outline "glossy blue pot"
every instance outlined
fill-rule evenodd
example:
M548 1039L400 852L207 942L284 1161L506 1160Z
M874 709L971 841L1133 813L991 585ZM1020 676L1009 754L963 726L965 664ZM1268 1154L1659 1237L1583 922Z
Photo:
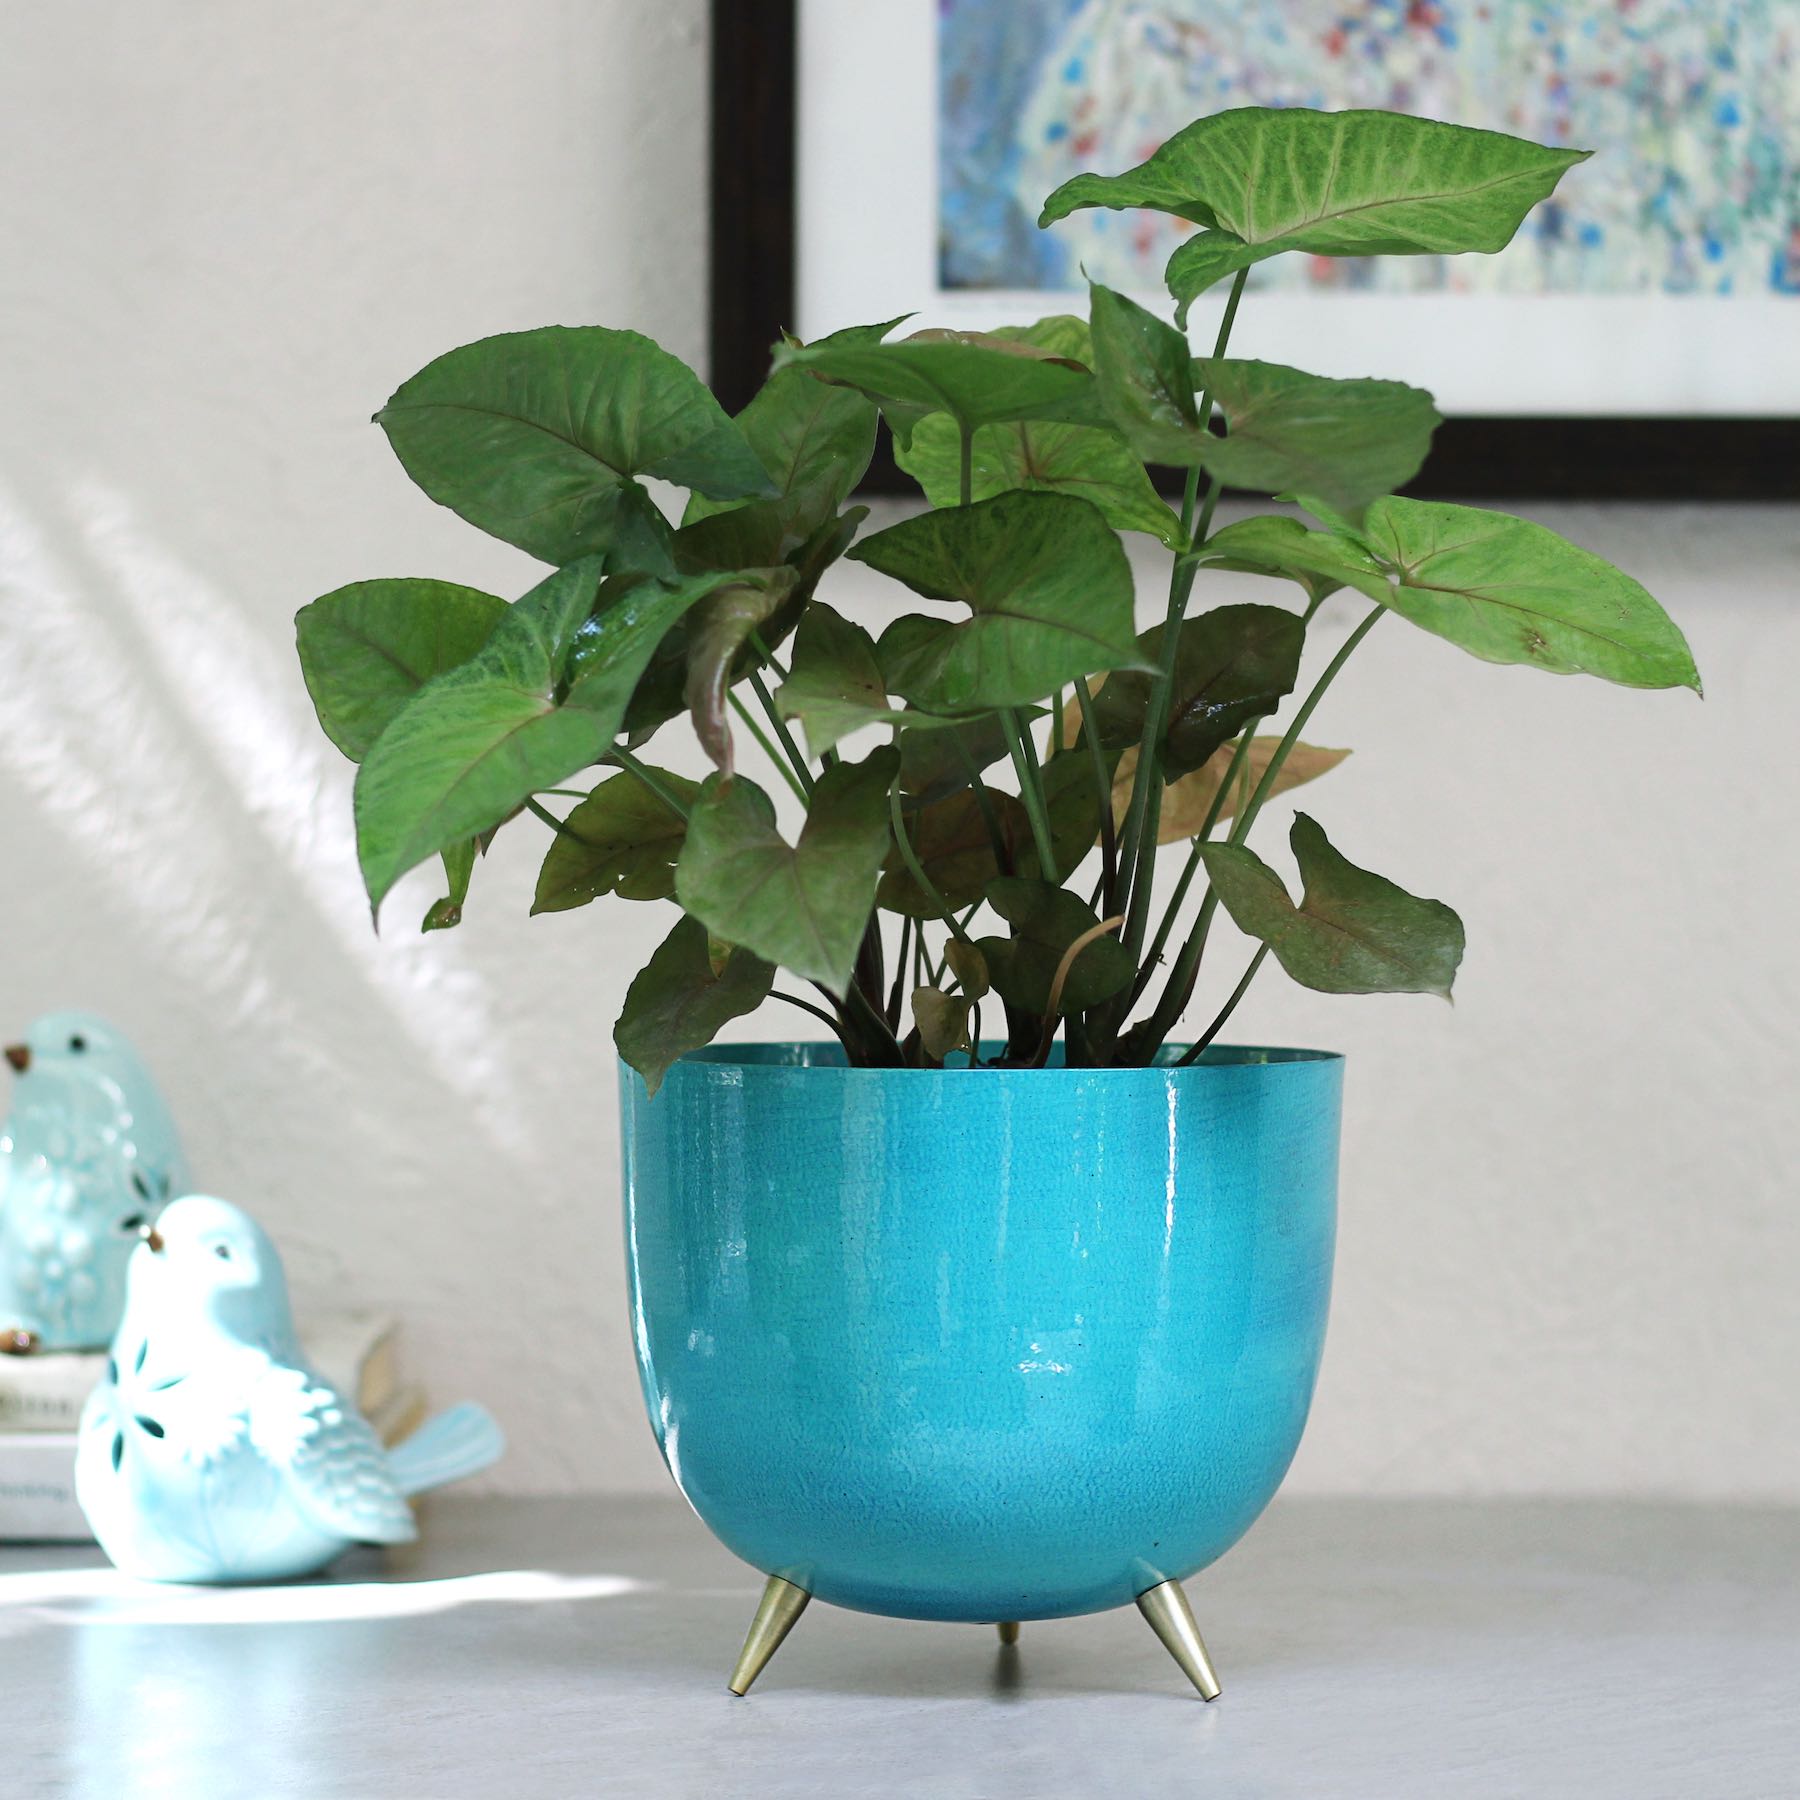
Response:
M1342 1058L1302 1050L1213 1048L1192 1068L907 1071L847 1068L835 1045L722 1045L681 1060L652 1099L635 1073L622 1071L625 1219L635 1340L649 1414L671 1474L705 1523L739 1557L809 1595L878 1614L941 1620L1018 1621L1110 1609L1205 1567L1238 1540L1275 1493L1302 1435L1323 1344L1333 1251Z

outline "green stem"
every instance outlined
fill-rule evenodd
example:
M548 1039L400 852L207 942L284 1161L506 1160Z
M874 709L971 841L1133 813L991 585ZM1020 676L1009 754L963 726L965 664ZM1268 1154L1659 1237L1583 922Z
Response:
M1046 806L1034 745L1016 709L1007 708L1001 713L1008 735L1013 764L1019 780L1022 800L1028 816L1039 861L1039 878L1054 885L1060 881L1053 850Z
M1174 1067L1191 1066L1215 1039L1241 1000L1269 952L1269 945L1261 944L1235 988L1203 1035L1179 1058Z
M904 1061L899 1040L869 998L852 982L848 998L864 1015L867 1023L873 1027L879 1047L891 1057L891 1066L902 1066Z
M734 691L729 697L731 707L803 806L808 803L809 793L749 710Z
M806 796L810 798L813 782L806 758L799 748L786 721L779 712L759 670L753 668L749 672L749 681L777 737L790 759Z
M771 989L769 997L798 1008L823 1021L849 1050L849 1041L839 1020L833 1014L800 997L778 989Z
M913 923L911 915L902 915L901 935L896 957L894 978L888 1001L887 1016L890 1029L898 1029Z
M646 765L624 748L614 745L608 753L609 758L618 766L632 774L679 817L686 821L690 807L662 779L659 773Z
M1240 809L1228 842L1242 844L1262 806L1274 789L1283 767L1320 700L1349 657L1388 609L1378 601L1364 620L1351 633L1327 666L1297 713L1269 762L1247 805Z
M1198 465L1187 472L1181 514L1181 535L1185 548L1172 568L1159 675L1152 686L1128 814L1121 864L1130 882L1126 929L1122 940L1135 961L1141 949L1151 902L1161 800L1161 744L1169 717L1182 621L1195 576L1199 549L1206 537L1223 484L1217 476L1210 481L1197 525L1195 517L1200 471ZM1216 359L1224 356L1249 271L1240 268L1234 280L1211 355ZM1196 414L1201 432L1209 427L1212 394L1207 388L1197 397Z
M890 816L897 847L905 864L919 887L952 932L966 945L972 942L918 858L905 825L898 786L889 789Z
M525 803L527 809L559 835L578 836L569 830L564 821L558 818L534 798L528 796Z
M1101 898L1104 902L1104 913L1110 915L1114 909L1117 878L1117 845L1111 780L1108 773L1091 694L1085 679L1076 681L1075 690L1082 717L1082 734L1089 748L1100 814L1100 839L1102 858L1102 877Z
M1201 862L1200 846L1209 839L1229 792L1246 760L1259 719L1254 719L1246 725L1197 833L1191 841L1189 853L1151 945L1143 960L1128 998L1128 1004L1133 1004L1148 985L1153 971L1158 964Z
M1279 745L1247 805L1239 810L1228 843L1241 844L1273 788L1279 772L1326 690L1361 641L1387 609L1378 603L1340 648L1309 693ZM1209 889L1192 933L1183 948L1160 1001L1151 1016L1146 1034L1155 1041L1165 1038L1185 1008L1193 991L1210 926L1218 905L1216 890Z

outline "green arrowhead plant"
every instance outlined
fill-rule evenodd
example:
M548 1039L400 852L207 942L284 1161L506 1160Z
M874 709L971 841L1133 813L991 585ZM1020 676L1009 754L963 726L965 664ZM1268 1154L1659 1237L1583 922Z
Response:
M516 602L431 578L373 580L334 590L298 614L300 664L326 735L354 763L357 854L375 908L415 865L440 858L448 888L424 927L454 927L493 834L523 813L550 831L533 912L575 909L601 897L676 905L675 925L630 986L614 1037L653 1090L674 1060L771 999L815 1014L858 1066L1041 1066L1057 1041L1078 1067L1193 1061L1217 1033L1266 958L1320 993L1450 993L1465 941L1456 913L1354 863L1304 814L1289 837L1298 885L1246 843L1268 799L1327 773L1348 754L1302 738L1332 681L1372 628L1390 613L1479 658L1651 689L1701 686L1682 633L1637 581L1537 524L1493 512L1403 498L1440 421L1428 394L1393 380L1332 379L1227 353L1250 268L1289 249L1327 257L1497 252L1582 153L1386 113L1251 109L1202 118L1122 176L1079 175L1045 203L1046 226L1083 206L1155 208L1196 225L1167 269L1177 318L1214 282L1232 282L1210 354L1133 299L1093 286L1088 319L1062 315L991 334L906 330L902 319L775 346L766 386L732 419L688 367L643 336L595 327L517 332L454 349L403 383L377 417L407 472L435 500L552 568ZM1184 1047L1171 1043L1199 989L1209 931L1220 908L1258 947L1209 1025ZM927 507L868 535L852 498L885 424ZM821 593L847 556L922 601L875 633ZM1167 547L1171 570L1160 622L1138 629L1125 531ZM699 783L646 759L644 743L685 711L713 773ZM1300 678L1311 626L1332 596L1362 611L1308 687ZM1196 607L1194 586L1211 569L1273 577L1266 601ZM793 827L742 763L741 728L801 812ZM1225 488L1290 503L1214 528ZM1160 845L1187 847L1159 909L1152 879ZM664 512L646 479L688 491L679 518ZM1179 509L1158 497L1155 468L1180 471Z

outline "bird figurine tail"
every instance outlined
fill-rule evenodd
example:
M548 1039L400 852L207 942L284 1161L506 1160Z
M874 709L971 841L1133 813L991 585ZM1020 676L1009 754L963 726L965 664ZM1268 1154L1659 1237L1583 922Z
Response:
M470 1402L456 1405L432 1418L388 1452L389 1464L401 1492L409 1497L432 1488L469 1477L493 1464L505 1451L505 1438L495 1419L480 1405Z

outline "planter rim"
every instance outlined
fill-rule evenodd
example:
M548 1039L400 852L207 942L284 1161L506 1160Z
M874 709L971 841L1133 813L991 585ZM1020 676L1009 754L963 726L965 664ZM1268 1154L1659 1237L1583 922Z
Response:
M1188 1046L1181 1043L1165 1044L1152 1064L1135 1067L1064 1067L1060 1042L1053 1047L1050 1063L1041 1068L969 1068L965 1065L935 1069L849 1066L842 1045L830 1040L788 1040L715 1044L684 1054L670 1069L670 1075L683 1066L702 1066L741 1072L786 1073L831 1073L848 1080L903 1080L919 1082L976 1077L1052 1077L1119 1080L1176 1074L1197 1079L1227 1069L1345 1061L1341 1052L1295 1047L1211 1044L1196 1062L1178 1070L1172 1065ZM984 1049L996 1054L1004 1048L1003 1041L984 1041Z

